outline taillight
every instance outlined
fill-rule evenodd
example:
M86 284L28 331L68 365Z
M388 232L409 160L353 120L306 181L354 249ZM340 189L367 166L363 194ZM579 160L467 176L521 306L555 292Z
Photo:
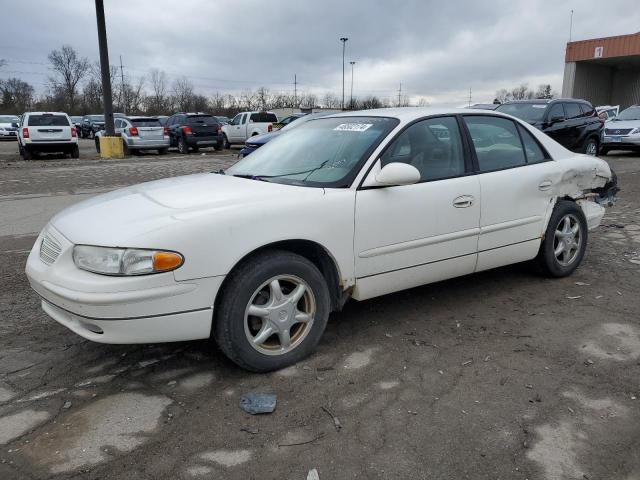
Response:
M72 127L71 130L71 136L73 137L77 137L77 132L76 128Z
M29 132L28 128L24 127L26 128L23 128L22 132L23 136L23 138L30 138L29 136Z
M267 130L269 131L267 132L272 132L273 128L273 125L271 124L269 124Z
M181 129L183 133L187 135L191 135L192 133L192 131L190 127L188 126L182 126Z
M130 136L138 136L138 129L135 127L130 127L128 130Z
M219 124L218 125L217 131L219 135L222 131L222 126L223 125Z
M168 137L169 133L168 127L164 127L163 130L163 135Z

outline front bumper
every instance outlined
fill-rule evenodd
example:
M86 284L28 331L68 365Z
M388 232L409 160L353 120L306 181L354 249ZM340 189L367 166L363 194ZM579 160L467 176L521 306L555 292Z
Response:
M17 138L17 131L15 130L0 130L0 137L5 138Z
M640 134L635 134L633 135L621 135L619 136L603 135L601 143L601 146L609 148L621 149L625 149L629 148L633 149L640 148Z
M84 338L97 342L122 344L182 341L209 338L211 330L214 299L224 277L211 277L177 282L172 272L147 276L118 277L93 274L76 268L72 258L73 244L52 226L47 226L39 236L27 260L26 273L31 286L42 299L42 308L52 318ZM40 249L45 233L59 245L60 253L52 263L47 263L40 257Z
M246 146L242 148L239 153L240 158L243 158L247 156L257 150L257 147L248 147Z

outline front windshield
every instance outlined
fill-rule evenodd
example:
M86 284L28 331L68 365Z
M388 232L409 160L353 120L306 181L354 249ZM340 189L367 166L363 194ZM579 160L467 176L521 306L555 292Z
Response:
M496 108L497 111L516 117L529 122L542 120L547 106L547 104L539 103L514 103L510 104L503 104Z
M623 121L636 120L640 120L640 107L634 106L636 107L631 107L624 110L616 117L615 116L614 121Z
M104 121L104 115L90 115L89 118L93 121L101 122Z
M0 116L0 123L17 123L19 122L19 118L18 117L10 116Z
M336 117L324 118L306 122L287 135L282 135L266 144L225 171L229 175L253 178L272 182L321 187L348 187L357 174L361 165L387 134L400 122L396 119L381 117Z

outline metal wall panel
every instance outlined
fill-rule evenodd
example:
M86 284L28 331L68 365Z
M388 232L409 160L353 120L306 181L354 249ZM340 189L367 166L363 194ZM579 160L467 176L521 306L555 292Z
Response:
M566 49L565 62L575 62L583 60L590 60L596 58L607 58L640 55L640 33L634 34L572 42L568 43ZM601 56L596 56L596 48L602 47Z

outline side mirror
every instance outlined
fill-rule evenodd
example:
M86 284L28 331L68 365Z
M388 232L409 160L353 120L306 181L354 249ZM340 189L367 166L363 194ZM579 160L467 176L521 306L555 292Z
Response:
M390 163L382 167L379 159L363 184L366 187L372 187L411 185L419 182L421 178L420 172L414 166L404 163Z
M552 116L548 121L549 124L554 124L559 122L564 121L564 117L558 116Z

